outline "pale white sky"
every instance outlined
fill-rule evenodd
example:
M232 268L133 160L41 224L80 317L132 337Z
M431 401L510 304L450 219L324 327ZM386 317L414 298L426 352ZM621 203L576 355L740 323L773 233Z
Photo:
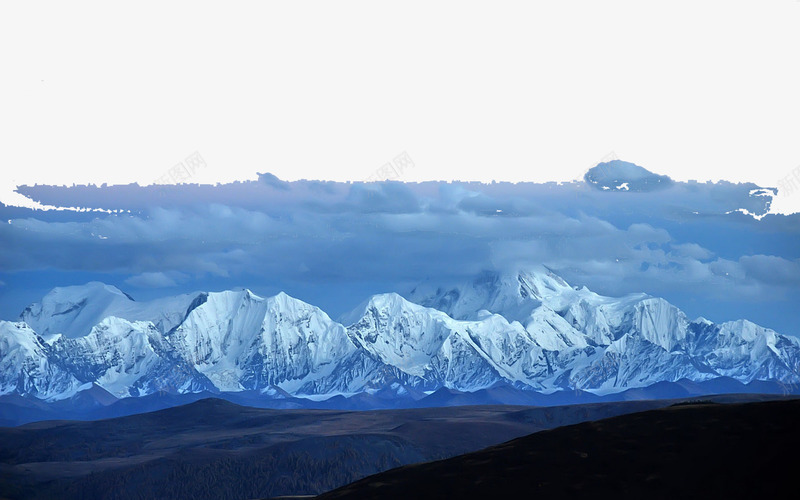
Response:
M534 181L573 179L610 153L676 179L751 181L773 187L800 164L800 0L729 1L383 2L371 1L203 2L4 2L0 7L0 166L6 201L10 186L25 183L150 183L198 150L208 165L194 176L197 183L254 178L256 172L271 172L283 179L361 180L405 150L417 165L406 173L405 180L440 179ZM800 191L776 200L780 210L800 211Z

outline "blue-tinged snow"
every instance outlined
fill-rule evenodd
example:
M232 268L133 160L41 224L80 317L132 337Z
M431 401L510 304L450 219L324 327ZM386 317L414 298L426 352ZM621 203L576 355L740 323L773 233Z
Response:
M94 383L118 397L136 397L159 391L182 393L206 391L259 391L267 397L301 396L322 399L336 395L366 393L385 398L418 396L445 387L469 392L502 383L543 392L578 389L603 394L680 379L700 381L726 376L746 383L760 379L800 384L800 341L743 320L719 324L700 318L690 322L682 311L665 300L638 293L618 298L602 296L585 288L575 289L544 266L507 273L485 272L468 282L447 286L421 283L405 298L393 292L372 296L349 315L346 325L332 320L323 310L282 293L265 299L247 290L201 293L138 304L116 289L98 283L57 289L23 313L37 328L24 323L0 322L0 394L27 394L47 400L66 398Z

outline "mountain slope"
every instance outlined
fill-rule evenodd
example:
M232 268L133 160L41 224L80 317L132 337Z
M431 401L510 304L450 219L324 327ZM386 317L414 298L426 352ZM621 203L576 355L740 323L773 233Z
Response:
M68 499L130 499L153 498L236 499L321 493L372 474L405 464L440 459L472 451L556 426L660 407L669 404L660 400L547 408L527 408L516 406L492 406L370 411L268 410L240 406L216 399L205 399L178 407L133 416L89 422L53 421L13 428L0 428L0 491L5 499L49 498Z
M405 466L372 476L317 497L321 500L367 498L396 499L419 498L451 498L468 499L501 498L723 498L779 497L795 488L796 461L792 458L800 443L800 431L796 424L800 414L800 400L736 404L685 404L544 431L477 452L441 461Z
M57 399L72 396L84 385L55 359L51 359L49 346L25 323L15 323L0 321L0 395L11 394L27 394L44 400Z
M664 300L641 294L634 294L619 298L601 296L585 288L574 289L543 265L537 270L524 270L507 273L483 273L473 281L443 288L423 284L412 290L408 297L422 305L437 307L457 318L482 317L495 313L523 325L540 349L531 353L524 371L534 388L547 390L579 389L605 393L645 386L662 381L674 382L683 379L699 381L726 376L746 383L756 380L773 380L792 384L800 381L800 341L744 321L715 325L704 320L689 321L681 310ZM476 307L481 310L470 313Z
M173 347L201 373L211 379L217 388L224 391L257 390L275 386L294 391L313 380L323 378L335 369L337 362L348 358L356 349L347 336L344 327L334 322L320 309L281 293L266 299L259 297L248 290L208 294L206 302L192 310L187 317L167 338Z
M151 322L132 322L114 317L108 317L92 329L87 336L72 339L63 337L52 343L51 353L82 381L93 382L116 397L142 396L160 391L177 392L201 392L215 389L212 383L173 351L172 347Z

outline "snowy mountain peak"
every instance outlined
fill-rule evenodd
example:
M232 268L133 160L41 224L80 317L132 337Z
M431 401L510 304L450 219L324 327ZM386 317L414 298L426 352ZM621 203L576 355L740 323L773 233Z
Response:
M0 320L0 339L4 340L7 346L15 345L21 348L34 350L38 347L41 347L37 339L38 335L25 322L15 322Z
M54 288L38 303L31 304L20 314L20 319L29 325L44 338L50 339L59 334L71 339L87 335L93 327L106 318L112 316L132 321L150 321L163 333L167 333L181 323L190 311L206 300L208 293L192 293L144 302L134 301L129 295L115 287L98 282L91 282L84 285Z
M82 385L74 376L63 368L60 363L52 363L49 354L49 346L25 323L17 322L0 321L0 395L13 393L30 395L47 400L58 399L75 394Z
M360 318L347 328L347 332L352 342L386 364L396 367L405 373L416 376L423 376L432 358L452 332L451 319L443 312L411 303L396 293L387 293L373 296L360 308L363 312Z
M392 292L390 293L377 294L370 297L367 302L368 307L396 311L421 309L419 305L413 303L407 300L397 293Z
M31 304L20 314L20 319L29 325L41 335L46 336L61 333L68 337L74 337L85 335L96 324L106 316L107 311L127 308L134 303L132 298L115 287L98 282L91 282L84 285L54 288L44 297L40 303Z
M266 299L268 312L279 313L292 318L314 318L315 321L320 321L324 323L334 323L325 311L313 305L291 296L283 292L281 292L276 295Z
M67 300L78 298L91 297L96 299L100 296L105 295L121 296L131 301L135 301L132 297L118 288L112 285L97 281L92 281L84 284L53 288L45 297L43 302L50 298L50 300Z
M686 337L689 321L683 312L662 298L648 298L635 303L631 322L627 327L649 341L664 348L665 350L670 351Z
M427 282L417 286L410 292L409 297L415 303L443 311L456 319L478 319L480 310L502 315L510 321L518 321L525 323L535 309L545 301L574 291L566 281L545 266L541 265L506 272L483 271L472 280L453 286L444 288L431 286Z
M447 388L471 391L502 383L540 391L583 389L601 394L659 383L729 377L745 383L760 379L800 384L800 341L743 320L717 324L700 318L690 323L682 311L665 300L638 293L615 299L573 287L544 265L502 273L489 270L457 286L439 287L423 284L410 293L411 302L395 292L371 296L351 313L346 328L317 307L282 293L264 299L247 289L189 294L137 303L115 288L96 283L55 290L22 314L34 324L0 322L0 394L17 393L51 400L70 397L87 384L94 384L119 397L137 397L158 391L185 392L254 390L297 395L323 395L369 391L417 392Z
M297 310L318 309L317 307L289 295L282 291L277 294L267 299L271 306L272 307L285 310Z
M539 300L559 294L572 289L570 285L562 278L546 266L542 265L537 267L518 270L515 274L520 285L519 292L523 297L527 294Z
M362 302L351 311L340 316L340 322L345 325L351 325L361 320L370 314L370 311L393 311L397 312L407 308L419 307L419 305L409 301L397 293L391 292L387 293L377 294L371 296Z
M116 336L129 334L133 331L137 331L141 332L150 331L157 332L155 326L150 321L131 321L121 318L113 316L109 316L92 328L90 335L106 334Z

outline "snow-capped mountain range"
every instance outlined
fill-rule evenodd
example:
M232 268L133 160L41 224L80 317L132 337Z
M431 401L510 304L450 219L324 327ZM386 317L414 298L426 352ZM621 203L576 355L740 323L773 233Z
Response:
M0 321L0 395L19 394L50 401L60 400L97 386L120 398L141 396L163 391L174 393L257 391L268 397L292 396L317 398L345 394L367 393L400 398L445 388L471 392L501 384L544 393L562 390L581 390L601 395L686 379L697 382L726 377L745 383L761 380L800 385L800 341L743 320L715 324L702 318L692 321L667 301L638 293L616 299L573 287L544 266L510 273L486 272L469 282L447 288L423 282L404 297L392 292L371 297L339 323L316 307L282 293L264 299L247 290L191 294L139 303L117 288L95 282L80 286L57 288L23 311L18 322Z

